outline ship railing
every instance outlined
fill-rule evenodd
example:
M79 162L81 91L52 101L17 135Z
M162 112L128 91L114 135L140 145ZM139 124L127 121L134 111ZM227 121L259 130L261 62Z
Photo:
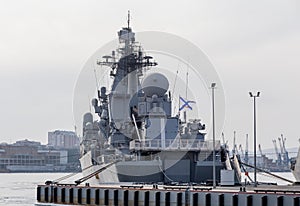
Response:
M93 162L98 165L105 164L109 163L113 161L120 161L128 159L129 158L122 155L110 154L108 155L100 155L93 159Z
M130 144L130 149L133 150L206 150L210 151L213 150L213 141L211 140L202 141L204 140L187 139L179 139L165 140L164 142L159 139L155 139L149 140L145 139L147 140L137 141L132 141ZM215 149L221 148L220 147L220 141L216 141L215 145Z

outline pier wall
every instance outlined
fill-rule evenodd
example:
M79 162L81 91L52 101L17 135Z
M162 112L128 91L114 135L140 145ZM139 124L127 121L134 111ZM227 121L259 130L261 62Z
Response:
M300 198L300 192L298 193L285 191L286 192L269 192L247 191L237 188L237 192L233 189L227 190L215 190L211 191L211 188L194 189L193 187L188 187L184 189L173 188L171 187L165 188L164 186L149 188L135 187L131 186L125 187L100 187L78 186L71 185L67 186L55 185L39 185L37 188L37 201L36 205L48 205L55 203L61 205L65 204L84 205L135 206L300 206L299 202Z

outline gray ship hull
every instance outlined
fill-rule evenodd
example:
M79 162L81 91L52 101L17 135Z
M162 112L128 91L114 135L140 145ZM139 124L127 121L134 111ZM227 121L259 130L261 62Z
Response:
M168 183L172 183L176 182L181 183L186 183L190 182L199 183L204 183L212 181L213 163L210 159L209 153L205 152L206 155L202 155L200 151L196 156L194 152L178 151L172 152L162 152L158 154L151 160L143 160L121 161L112 166L95 176L89 181L91 184L106 183L131 182L151 183L155 182ZM94 172L107 165L108 164L93 165L89 152L80 159L83 169L83 177ZM224 164L217 160L216 165L217 182L220 182L220 170L224 168ZM200 157L206 158L198 160L196 159Z

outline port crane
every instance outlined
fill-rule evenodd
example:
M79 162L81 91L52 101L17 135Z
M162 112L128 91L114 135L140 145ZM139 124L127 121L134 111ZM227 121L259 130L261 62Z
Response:
M248 152L248 134L246 134L246 143L245 154L244 159L245 163L248 163L249 159Z
M279 143L281 156L283 160L284 163L284 150L282 144L281 139L282 138L278 137L278 141Z
M280 165L282 165L282 161L281 154L278 150L277 143L276 145L276 140L274 139L272 140L274 145L275 151L277 158L277 163L278 167Z
M227 150L228 147L228 141L225 141L225 137L223 131L222 133L222 138L223 144Z
M245 162L245 157L243 149L241 144L239 145L239 149L241 152L241 160L242 158Z
M265 169L266 165L266 161L267 163L266 156L265 154L263 154L260 143L258 146L259 151L262 161L263 166Z
M289 165L289 158L288 153L285 146L286 138L283 137L283 134L281 134L281 138L278 138L278 139L280 143L281 150L281 154L283 159L283 164L288 167Z
M259 152L262 158L264 156L262 152L261 145L260 144L258 145L259 151Z
M237 149L236 140L236 131L234 131L233 145L232 154L233 155L237 153Z

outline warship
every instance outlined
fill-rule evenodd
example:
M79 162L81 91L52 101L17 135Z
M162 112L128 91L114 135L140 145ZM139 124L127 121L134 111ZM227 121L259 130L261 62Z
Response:
M97 61L98 65L109 67L110 71L106 78L113 78L111 88L100 86L96 97L91 101L97 118L93 119L93 114L87 112L83 117L83 130L81 144L81 156L80 160L83 176L91 177L89 181L95 184L103 182L141 182L146 183L159 182L164 184L173 182L188 183L206 183L213 180L213 152L216 153L215 169L216 173L216 180L220 182L220 171L224 169L232 170L226 149L219 141L215 141L215 148L212 141L205 138L205 125L198 118L187 120L186 111L172 115L172 108L173 104L168 78L155 68L158 64L153 57L146 54L141 46L136 43L135 34L129 25L128 19L128 26L121 29L118 33L119 47L109 55L103 56L103 61ZM190 102L183 98L179 97L183 103L178 110L191 109Z
M82 176L73 183L62 182L64 178L69 178L72 174L37 186L37 205L139 205L157 206L162 205L192 206L205 205L251 206L256 205L260 206L289 205L300 206L300 187L295 185L283 186L268 185L264 184L252 185L246 182L242 184L240 167L237 156L230 158L226 144L222 144L218 141L214 142L206 139L205 125L197 118L187 120L185 108L191 109L191 101L179 96L182 103L175 115L171 112L174 104L168 78L157 68L157 64L151 56L147 55L141 47L136 45L135 34L130 27L128 22L128 26L121 29L118 33L120 47L110 55L103 56L104 61L97 61L98 65L108 67L110 71L109 75L112 79L111 87L101 86L97 91L97 97L91 101L95 111L94 115L90 112L83 115L82 139L80 143ZM290 183L294 182L284 179Z

